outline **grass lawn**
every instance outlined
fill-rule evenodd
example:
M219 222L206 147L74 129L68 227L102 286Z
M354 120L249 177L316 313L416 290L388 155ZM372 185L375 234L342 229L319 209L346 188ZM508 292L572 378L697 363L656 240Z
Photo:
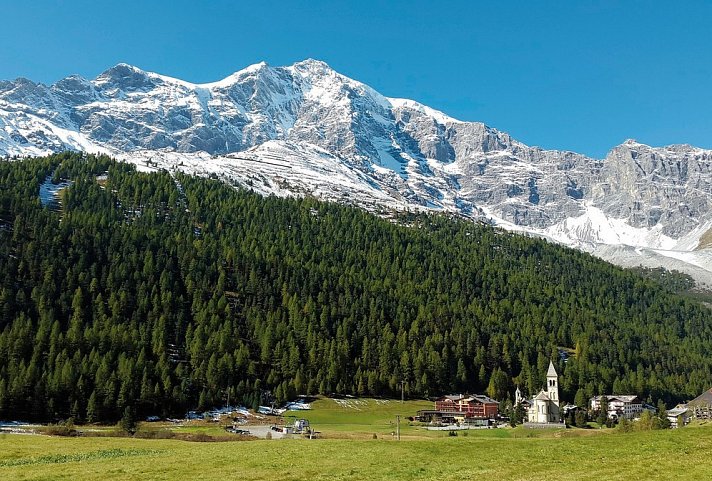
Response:
M365 404L340 405L333 400L323 399L314 404L314 410L300 413L328 436L354 437L350 439L295 439L213 443L202 443L173 440L89 437L71 438L19 435L0 435L0 480L221 480L312 480L385 480L436 479L440 481L471 479L555 480L712 479L712 423L675 430L640 432L624 434L609 430L527 430L523 428L469 431L467 436L448 437L441 433L425 433L408 426L401 442L392 440L390 420L397 413L409 415L397 401L378 405L376 400L364 400ZM374 431L380 439L371 439ZM410 408L418 404L405 403Z
M380 438L386 437L390 439L392 433L396 432L396 415L401 415L401 436L429 437L435 434L413 426L409 425L407 417L416 415L417 411L423 409L432 409L433 403L428 401L407 401L403 403L397 400L359 399L348 398L342 399L321 398L312 403L312 410L306 411L291 411L284 414L308 419L315 430L320 431L326 438L372 438L374 433Z

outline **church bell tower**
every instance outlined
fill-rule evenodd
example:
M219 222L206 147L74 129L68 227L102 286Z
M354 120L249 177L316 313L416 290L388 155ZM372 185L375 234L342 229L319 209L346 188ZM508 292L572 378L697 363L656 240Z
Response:
M559 405L558 376L558 375L551 360L547 372L547 394L550 400L554 402L558 407Z

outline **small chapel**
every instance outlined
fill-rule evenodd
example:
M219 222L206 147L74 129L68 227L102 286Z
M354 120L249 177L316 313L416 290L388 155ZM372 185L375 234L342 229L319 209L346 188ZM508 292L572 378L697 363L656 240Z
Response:
M558 375L554 367L553 362L550 361L546 377L547 379L546 389L541 391L531 400L523 400L519 388L515 391L515 404L522 403L527 409L527 422L532 423L541 424L560 423L560 410L558 386Z

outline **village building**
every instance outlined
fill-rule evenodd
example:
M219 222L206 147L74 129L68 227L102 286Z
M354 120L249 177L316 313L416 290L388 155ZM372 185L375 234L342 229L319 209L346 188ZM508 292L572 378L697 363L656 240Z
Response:
M687 403L686 407L690 410L693 416L698 419L712 419L712 388L702 393L702 394L698 397Z
M682 423L682 426L688 424L691 417L691 412L686 406L682 405L678 405L673 409L667 411L667 418L670 422L670 426L673 428L681 427L680 422Z
M518 387L515 393L515 405L521 404L527 408L527 419L528 423L539 425L555 424L560 425L560 403L558 385L558 375L554 367L553 362L550 361L546 377L546 389L542 390L532 400L524 400Z
M641 400L636 395L605 395L603 396L594 396L590 401L591 411L597 411L601 409L602 400L605 396L608 402L607 417L611 419L619 419L624 418L631 420L639 417L643 410L643 405Z
M485 395L475 395L453 394L443 396L435 400L434 410L422 410L418 412L418 419L424 422L459 423L468 423L481 424L485 421L497 418L499 403Z
M576 405L570 404L566 404L568 405L564 405L561 409L562 414L563 412L563 417L565 418L571 415L575 416L577 412L587 409L584 407L580 407Z

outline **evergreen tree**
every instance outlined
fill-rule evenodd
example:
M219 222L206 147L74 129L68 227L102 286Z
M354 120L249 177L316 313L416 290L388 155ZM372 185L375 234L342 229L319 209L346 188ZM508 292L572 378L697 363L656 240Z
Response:
M585 428L588 426L585 412L583 410L579 410L576 412L575 419L575 423L577 427L581 428Z
M120 419L119 426L122 431L131 435L135 434L137 426L135 409L131 406L126 406Z
M87 423L93 423L99 420L99 416L97 403L95 391L92 391L87 403L86 418Z
M669 429L671 425L670 421L667 414L667 410L665 404L663 400L659 400L657 406L657 416L659 420L659 425L661 429Z
M587 409L588 407L588 400L587 400L585 392L583 388L579 388L576 392L574 400L574 404L578 407L582 409Z
M515 426L523 423L526 419L526 412L522 404L520 402L514 406L513 413L511 418L511 422L512 426Z
M607 395L601 395L600 400L600 406L596 420L596 421L602 428L605 424L609 417L609 401Z

